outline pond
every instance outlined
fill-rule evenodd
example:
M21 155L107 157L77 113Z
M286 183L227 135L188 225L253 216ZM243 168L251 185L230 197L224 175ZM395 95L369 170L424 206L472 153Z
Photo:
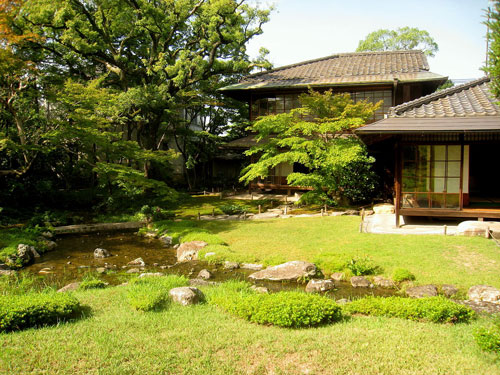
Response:
M214 275L210 281L221 282L232 279L245 280L259 286L263 286L274 292L285 290L305 290L305 283L290 282L253 281L247 277L255 271L242 269L230 270L225 270L222 265L210 264L203 261L196 261L181 263L176 263L176 250L171 247L165 247L162 242L156 239L141 237L132 232L124 233L113 232L97 234L62 236L56 240L58 245L55 251L44 254L33 263L25 268L22 272L38 275L43 274L46 284L61 287L72 282L81 280L87 273L96 273L98 268L106 268L106 271L98 276L112 285L121 284L134 275L126 272L132 268L138 268L143 272L161 272L167 274L174 274L183 275L189 278L196 278L201 269L207 269ZM375 295L386 296L393 295L395 291L381 288L353 288L349 282L340 282L335 282L336 289L326 293L336 299L346 298L350 299L367 295ZM107 250L113 255L107 258L99 259L94 258L94 250L99 247ZM129 262L140 257L145 261L145 267L127 266Z

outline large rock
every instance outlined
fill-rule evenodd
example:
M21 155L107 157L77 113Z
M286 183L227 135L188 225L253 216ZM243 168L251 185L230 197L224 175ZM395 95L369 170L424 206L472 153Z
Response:
M191 279L188 281L190 286L210 286L217 285L217 282L212 281L208 281L200 278L193 278L195 279Z
M229 261L225 261L223 267L226 270L234 270L239 268L239 264L236 262Z
M212 274L209 270L205 269L202 269L198 274L198 278L204 279L206 280L212 278Z
M43 243L48 251L52 251L56 249L58 245L57 244L55 241L48 240L44 240Z
M248 263L242 263L238 266L243 269L247 269L252 270L259 271L263 269L263 265L262 264Z
M139 257L127 263L127 265L132 266L139 266L144 267L145 265L145 264L144 260L140 257Z
M21 260L23 264L26 264L31 262L35 256L35 254L39 256L34 247L29 245L23 244L19 244L17 248L17 257Z
M196 304L204 300L204 295L200 290L195 287L177 287L179 288L174 288L170 290L169 295L173 301L180 304L184 306L189 305Z
M421 298L437 296L438 294L438 290L436 286L431 284L427 285L425 285L413 287L406 290L406 294L410 297L417 298Z
M373 285L369 280L362 276L352 276L350 280L352 286L356 288L359 287L366 288L373 287Z
M476 236L487 237L488 230L492 232L494 237L500 236L500 222L475 221L464 221L459 224L457 228L456 234L466 236Z
M384 278L380 276L375 276L373 279L373 284L376 286L384 288L394 288L396 287L395 283L391 280Z
M162 235L159 239L163 244L165 246L171 246L173 242L173 237L166 235Z
M373 206L373 212L376 214L394 214L395 210L395 208L393 204L385 203L381 203L383 204L377 204Z
M457 287L453 285L449 284L445 284L441 286L441 293L445 296L449 298L455 296L458 292L459 291Z
M333 279L335 281L341 281L345 280L345 274L342 272L336 272L331 275L331 279Z
M181 244L177 249L177 254L176 252L178 262L185 262L193 260L198 260L198 252L209 244L203 241L191 241L187 242Z
M103 248L96 248L94 251L94 258L104 258L111 257L112 255L109 251Z
M81 283L79 282L72 282L74 283L67 284L67 285L63 287L56 291L59 292L65 292L74 291L78 289Z
M468 292L468 296L470 300L479 302L483 301L495 303L500 303L500 290L497 289L491 286L483 285L477 285L471 287Z
M333 281L328 279L325 280L321 279L311 279L306 286L305 291L309 293L318 292L324 292L330 290L334 290L335 286Z
M292 261L275 266L269 267L263 270L251 274L249 278L256 280L288 281L296 281L300 279L312 278L318 274L318 269L314 264L302 261Z

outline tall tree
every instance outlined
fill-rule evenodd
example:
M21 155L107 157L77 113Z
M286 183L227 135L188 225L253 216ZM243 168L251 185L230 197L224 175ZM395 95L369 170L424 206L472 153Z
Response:
M500 97L500 1L496 0L494 3L492 8L488 9L488 18L486 23L488 27L488 36L489 44L488 59L486 67L484 69L491 79L491 84L492 90L496 97Z
M305 201L320 201L332 203L359 202L367 199L374 188L374 175L369 166L375 160L368 156L365 146L357 137L351 134L352 130L364 124L380 104L364 102L354 103L349 94L334 94L330 91L322 93L312 91L299 97L302 107L293 110L289 113L264 116L251 125L251 130L256 132L258 144L247 152L247 155L260 155L259 160L245 168L242 173L241 182L249 183L258 178L268 176L270 169L282 163L294 164L299 163L309 172L295 172L287 176L288 183L293 186L307 186L315 189L301 197Z
M3 107L0 128L5 130L1 144L5 152L21 154L27 150L33 153L51 150L60 154L66 167L53 172L60 178L74 165L85 166L104 181L113 182L122 189L133 191L133 183L144 189L165 187L150 178L160 178L173 154L164 152L172 143L170 137L185 125L183 114L196 103L186 99L209 97L218 87L258 66L266 66L266 61L251 62L246 53L246 42L262 32L262 24L268 20L269 11L248 5L246 0L92 0L0 0L0 10L8 10L8 16L0 17L0 43L9 48L10 55L0 56L1 80L13 79L18 83L16 96L30 88L34 88L31 105L18 101L17 110L34 110L46 126L42 135L35 131L38 138L27 138L27 132L13 132L14 115ZM27 171L28 160L22 168L8 167L15 173ZM0 94L0 100L9 100L5 88ZM2 88L14 86L2 81ZM19 64L8 63L14 56ZM34 73L27 75L28 66ZM217 116L210 115L212 124ZM23 84L29 78L31 86ZM204 102L200 108L208 108ZM41 129L38 125L29 129Z
M411 50L418 49L423 51L428 56L433 57L438 50L438 45L427 31L412 27L403 27L395 30L381 29L370 33L364 39L360 41L356 50L357 52L368 51L380 51L403 50Z

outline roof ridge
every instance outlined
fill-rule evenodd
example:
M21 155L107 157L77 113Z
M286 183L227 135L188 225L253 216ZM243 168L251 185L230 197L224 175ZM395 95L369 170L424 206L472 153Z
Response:
M394 51L373 51L351 52L337 53L330 55L314 59L307 60L302 62L295 63L287 65L260 72L254 73L244 77L244 80L256 77L274 72L309 64L321 61L340 57L358 55L362 56L363 55L391 54L404 54L421 53L425 59L426 64L427 62L426 57L421 50L398 50Z
M389 117L394 117L401 113L425 104L427 104L434 100L443 98L452 94L455 94L465 90L479 85L490 81L490 79L487 75L478 79L462 84L445 89L433 93L405 103L389 108Z

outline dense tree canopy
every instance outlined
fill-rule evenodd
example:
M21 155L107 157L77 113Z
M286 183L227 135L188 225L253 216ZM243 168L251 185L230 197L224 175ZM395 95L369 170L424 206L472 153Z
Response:
M368 51L379 51L402 50L421 50L428 56L433 57L438 50L438 46L437 44L427 31L412 27L403 27L395 30L381 29L373 32L367 35L366 38L360 41L356 50L357 52Z
M309 172L295 172L287 176L288 183L293 186L303 186L314 187L313 191L304 195L302 199L336 203L344 201L358 202L367 199L374 188L374 176L370 169L370 165L374 160L368 156L364 145L351 131L365 123L373 114L379 104L364 102L354 103L349 94L341 94L333 95L331 91L320 93L312 91L299 97L302 107L287 113L262 117L249 128L257 134L258 145L249 150L247 154L260 156L259 160L243 170L242 181L248 183L257 178L267 176L270 169L282 163L292 164L297 163L306 168Z
M489 32L488 36L489 42L488 61L485 70L491 78L491 83L492 89L496 97L500 97L500 1L494 1L493 8L488 10L488 17L487 24Z
M246 42L262 32L262 24L268 20L269 10L250 6L246 0L95 0L20 0L12 1L0 0L0 74L0 169L4 175L27 179L38 173L67 188L95 181L110 191L116 188L129 193L153 190L166 192L170 183L168 176L170 161L176 156L172 149L177 144L188 167L204 160L201 154L215 145L213 136L228 131L229 118L238 116L237 106L232 104L229 111L225 111L226 99L217 95L216 90L249 72L256 66L269 67L267 61L262 56L253 63L246 53Z

